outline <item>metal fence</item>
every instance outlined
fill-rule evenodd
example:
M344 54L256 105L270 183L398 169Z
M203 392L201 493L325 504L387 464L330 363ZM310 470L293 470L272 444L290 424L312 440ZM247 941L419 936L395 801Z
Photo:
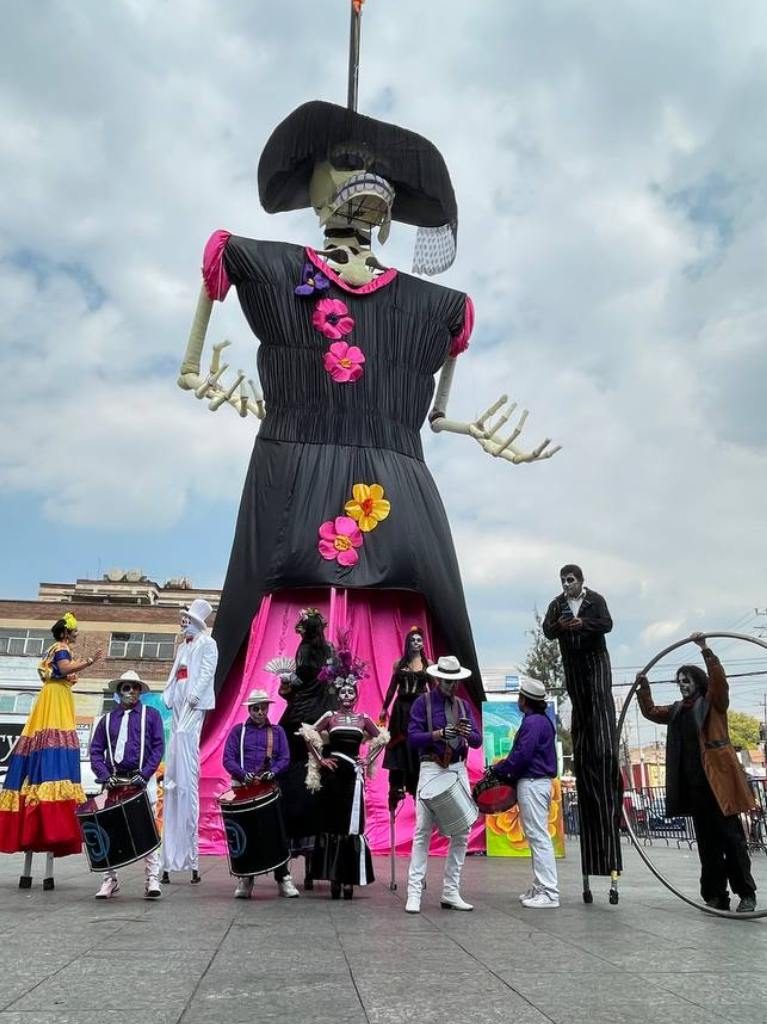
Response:
M665 842L668 847L673 843L680 849L683 845L691 849L696 841L694 823L691 817L666 817L665 787L647 787L624 790L623 813L628 820L636 836L646 845L651 845L655 842ZM756 809L749 814L740 815L749 850L767 855L767 779L748 780L756 803ZM577 795L574 789L563 790L563 812L565 835L578 836L580 830ZM628 831L622 819L621 829L627 835Z

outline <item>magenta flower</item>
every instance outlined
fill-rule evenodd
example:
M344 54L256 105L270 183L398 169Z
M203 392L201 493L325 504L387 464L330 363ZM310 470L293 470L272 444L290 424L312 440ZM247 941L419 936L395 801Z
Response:
M331 344L323 357L324 367L335 382L340 383L354 382L364 374L362 365L365 361L365 356L357 346L351 346L343 341L338 341Z
M354 520L347 516L339 516L322 524L319 529L319 538L318 549L321 556L327 560L336 560L339 565L346 567L354 566L358 562L359 556L355 549L360 547L363 542L362 533Z
M318 301L315 306L312 317L312 325L324 335L334 341L339 340L353 330L355 321L349 314L348 308L344 302L337 299L325 298Z

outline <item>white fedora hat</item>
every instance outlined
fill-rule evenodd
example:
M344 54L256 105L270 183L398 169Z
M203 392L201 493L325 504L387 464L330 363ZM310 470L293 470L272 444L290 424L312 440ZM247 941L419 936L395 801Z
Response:
M519 693L532 699L544 701L548 699L548 695L544 684L536 679L529 678L525 678L520 682Z
M193 620L203 628L205 628L207 618L211 615L213 609L209 602L203 599L194 599L182 614L186 614L189 618Z
M261 689L255 689L250 692L246 701L242 702L242 706L250 706L254 704L265 703L273 703L273 701L265 690Z
M137 682L141 684L141 692L145 693L149 692L150 688L139 676L134 670L127 670L118 678L112 680L108 683L109 689L113 692L117 692L124 682Z
M471 670L463 667L455 656L448 655L439 657L436 665L431 665L426 668L426 672L433 677L448 680L460 680L470 677L472 674Z

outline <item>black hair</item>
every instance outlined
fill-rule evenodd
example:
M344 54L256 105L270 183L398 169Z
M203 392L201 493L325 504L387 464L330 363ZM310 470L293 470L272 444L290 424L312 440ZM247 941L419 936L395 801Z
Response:
M577 564L565 564L560 570L560 577L563 577L572 574L582 583L584 578L582 569Z
M705 671L696 665L681 665L676 672L676 679L678 684L680 674L685 673L694 681L696 693L704 696L709 686L709 680Z
M405 637L402 656L396 664L395 670L401 670L407 668L410 662L412 656L410 648L412 637L416 634L424 638L424 631L418 627L414 627L409 630ZM419 652L424 669L430 663L424 646L420 652Z
M57 620L51 628L51 632L55 640L62 641L66 639L68 633L70 632L63 618L58 620Z
M296 673L302 681L308 682L314 679L332 653L332 647L326 640L324 631L326 626L325 618L317 610L309 610L307 614L303 612L299 620L301 640L298 646L296 654Z

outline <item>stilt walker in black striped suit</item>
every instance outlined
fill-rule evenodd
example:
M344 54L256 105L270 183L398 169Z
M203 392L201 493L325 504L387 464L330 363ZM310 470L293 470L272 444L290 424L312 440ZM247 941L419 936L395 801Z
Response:
M619 767L615 708L611 690L611 666L605 640L613 625L604 597L583 586L583 573L577 565L568 564L560 570L563 593L551 602L542 625L546 638L558 640L562 656L566 689L572 705L571 728L580 823L580 837L584 902L592 903L589 875L609 875L611 879L609 898L611 903L618 903L618 876L622 867L619 827L622 802L622 784Z

